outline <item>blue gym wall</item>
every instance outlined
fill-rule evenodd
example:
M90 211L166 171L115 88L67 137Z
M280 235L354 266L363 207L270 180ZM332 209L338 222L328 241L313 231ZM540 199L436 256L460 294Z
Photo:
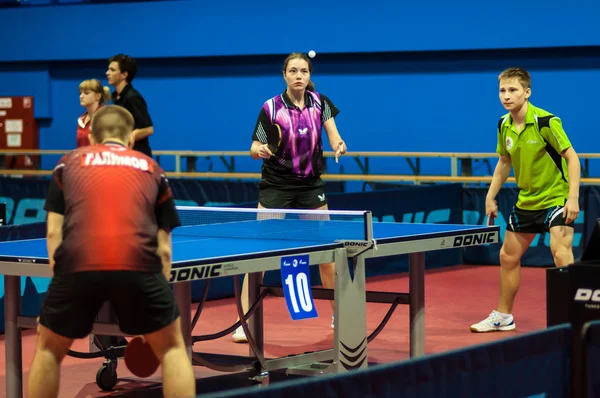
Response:
M597 94L600 90L600 31L597 27L600 6L593 2L532 1L518 7L502 2L428 0L420 2L371 1L367 3L337 0L312 5L265 0L258 3L239 0L220 2L191 0L104 4L64 5L0 9L0 37L11 39L0 42L0 95L34 95L43 149L67 149L73 147L77 118L83 111L78 102L78 83L85 78L98 78L105 82L106 58L123 51L138 59L140 70L134 84L146 97L155 125L153 149L246 150L262 102L285 89L280 71L285 54L294 51L316 50L314 78L318 90L328 95L341 110L337 123L350 150L433 151L491 152L496 146L495 124L504 111L497 97L497 75L503 68L516 65L529 68L533 75L533 103L559 115L579 153L595 151ZM403 161L372 160L372 172L410 172ZM424 171L448 173L448 161L427 161ZM235 161L240 170L259 171L258 161ZM345 171L357 171L351 159L343 161Z

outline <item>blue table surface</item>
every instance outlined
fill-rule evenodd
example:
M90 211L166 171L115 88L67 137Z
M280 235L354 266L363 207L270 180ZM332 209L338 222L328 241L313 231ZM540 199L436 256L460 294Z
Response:
M173 231L173 263L178 262L252 254L282 250L289 250L311 246L320 246L333 243L337 240L364 240L364 226L363 222L298 220L272 220L266 220L179 227ZM373 222L373 236L378 242L426 239L435 236L451 236L471 231L486 230L485 226L441 224L422 224ZM24 258L47 258L46 239L41 239L0 242L0 256Z

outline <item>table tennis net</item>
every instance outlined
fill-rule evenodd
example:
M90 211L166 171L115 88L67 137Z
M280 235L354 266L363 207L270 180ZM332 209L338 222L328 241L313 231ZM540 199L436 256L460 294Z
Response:
M281 210L261 209L177 206L177 210L182 225L173 231L173 235L214 238L270 239L291 240L332 243L337 240L367 240L370 232L370 212L364 211L328 211L306 210Z

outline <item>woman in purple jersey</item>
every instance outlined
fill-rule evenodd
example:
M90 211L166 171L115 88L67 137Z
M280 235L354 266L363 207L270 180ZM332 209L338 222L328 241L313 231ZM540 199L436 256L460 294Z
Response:
M330 146L335 152L336 160L346 152L346 146L339 133L334 120L339 111L325 95L314 91L314 85L311 80L312 64L304 53L292 53L285 59L282 71L287 87L283 93L266 101L261 108L252 137L252 145L250 151L252 158L263 160L258 207L270 209L304 209L327 210L327 202L321 172L324 165L322 135L322 129L325 128ZM320 264L320 275L324 288L334 289L334 263ZM281 143L273 154L267 144L266 131L277 123L281 131ZM242 305L245 313L249 309L247 279L245 277L242 290ZM240 326L233 334L233 342L248 342L243 330Z

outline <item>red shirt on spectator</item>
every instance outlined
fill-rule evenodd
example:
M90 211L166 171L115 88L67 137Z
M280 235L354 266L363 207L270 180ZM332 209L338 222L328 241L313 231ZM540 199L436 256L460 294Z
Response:
M89 136L90 132L91 120L91 116L87 122L85 122L88 113L87 111L79 117L77 121L78 125L76 136L76 146L77 148L90 145ZM96 109L100 109L101 105L100 106Z

